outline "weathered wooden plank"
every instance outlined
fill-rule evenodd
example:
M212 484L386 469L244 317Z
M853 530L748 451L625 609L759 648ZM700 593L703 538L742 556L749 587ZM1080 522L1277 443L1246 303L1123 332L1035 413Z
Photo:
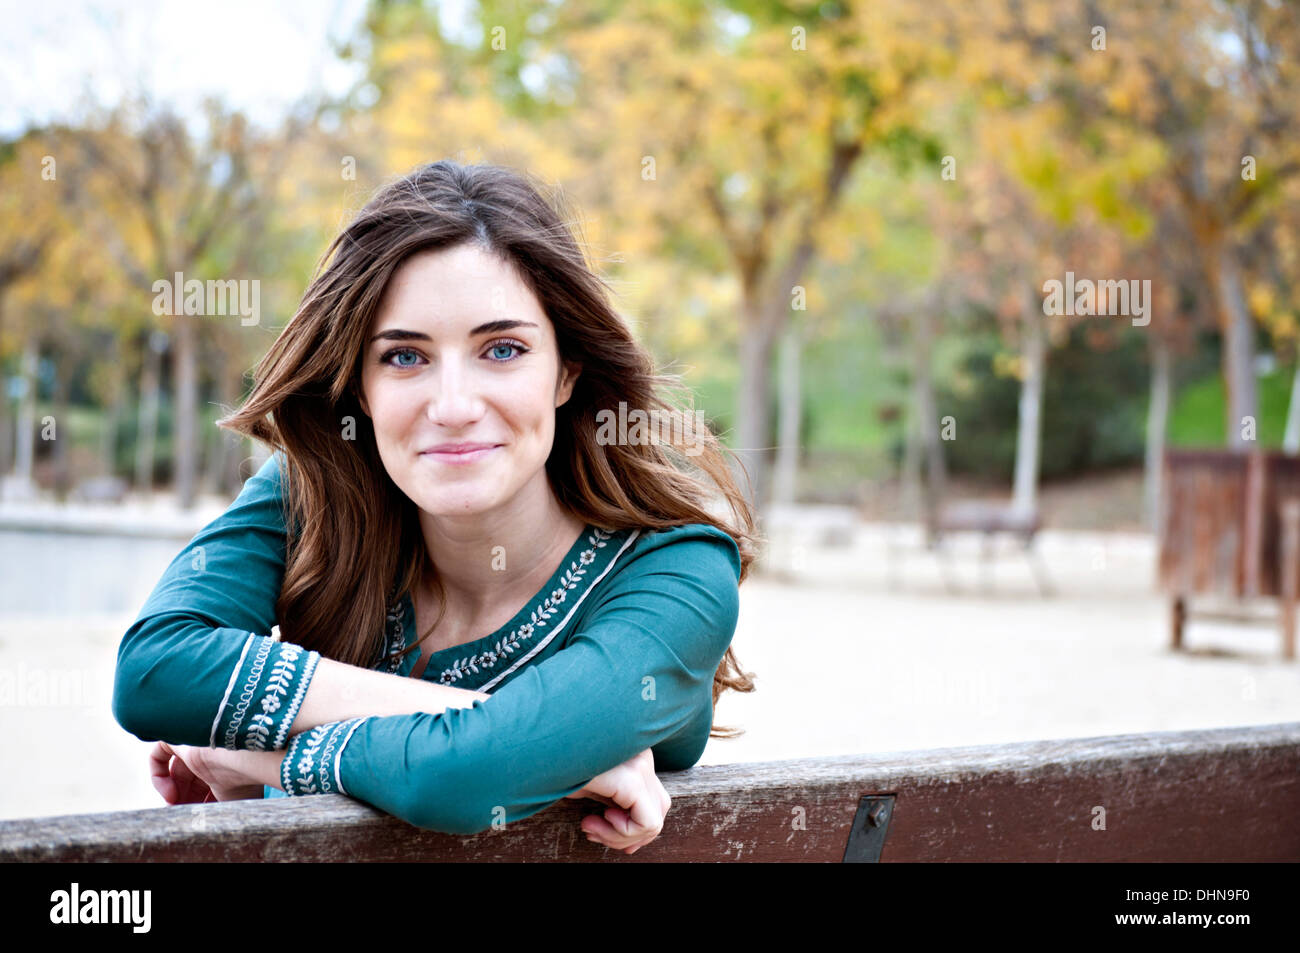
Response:
M1300 860L1300 723L1283 724L703 767L660 775L673 801L665 830L655 842L631 856L589 844L578 828L582 816L604 809L594 802L563 802L505 829L464 837L424 831L338 795L197 805L0 822L0 860L11 861L564 861L841 861L859 798L868 794L894 794L895 805L881 861L1187 861Z

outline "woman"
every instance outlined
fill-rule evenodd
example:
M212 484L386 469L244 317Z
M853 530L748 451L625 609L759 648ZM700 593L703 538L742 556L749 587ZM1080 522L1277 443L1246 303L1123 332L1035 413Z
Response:
M155 786L168 802L343 792L422 828L467 835L529 816L566 797L602 800L609 810L582 820L590 840L631 853L657 836L670 802L654 772L693 766L711 735L713 707L723 689L754 690L731 653L739 596L757 545L752 511L732 479L717 438L659 395L667 382L615 312L559 213L527 178L505 168L442 161L427 165L380 191L331 245L297 312L261 362L248 400L219 424L276 448L226 512L195 536L169 567L120 646L112 707L120 725L144 740L159 740L151 755ZM628 408L672 423L649 434L608 426ZM710 513L714 501L728 503L736 525Z

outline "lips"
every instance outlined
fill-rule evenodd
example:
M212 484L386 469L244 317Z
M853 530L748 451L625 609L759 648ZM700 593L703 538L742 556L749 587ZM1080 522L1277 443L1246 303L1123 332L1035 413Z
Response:
M450 443L427 448L421 452L427 454L433 453L446 454L464 453L493 448L498 446L490 443L476 442L466 442L462 443Z
M429 459L433 461L448 464L465 464L474 462L487 456L500 445L476 443L474 444L450 444L424 451L420 454L421 458Z

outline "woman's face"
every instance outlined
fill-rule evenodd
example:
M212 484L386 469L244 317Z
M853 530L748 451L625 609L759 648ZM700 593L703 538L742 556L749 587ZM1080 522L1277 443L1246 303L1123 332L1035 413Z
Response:
M422 510L433 516L467 516L487 513L513 500L522 491L547 491L545 465L553 444L555 409L568 400L579 369L562 369L554 329L540 303L507 263L471 244L414 254L391 277L363 345L361 408L372 420L381 459L394 483ZM469 452L455 452L460 443L486 447Z

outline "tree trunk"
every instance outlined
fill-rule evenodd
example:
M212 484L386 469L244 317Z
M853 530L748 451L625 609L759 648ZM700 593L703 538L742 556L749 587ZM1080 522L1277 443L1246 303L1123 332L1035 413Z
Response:
M800 369L802 338L800 328L792 321L782 336L780 355L779 388L779 436L774 481L774 502L795 503L797 470L800 453L800 426L802 403L801 396Z
M774 344L771 331L764 328L764 322L758 320L757 308L747 308L740 341L740 376L737 406L737 458L746 473L738 474L739 485L757 509L762 508L766 489L766 463L769 421L770 366Z
M203 449L203 462L199 484L199 491L206 494L218 493L224 459L224 441L220 428L207 426L205 417L200 433Z
M198 430L198 439L202 447L202 464L198 482L200 492L210 494L217 492L220 477L223 455L222 431L215 426L209 427L206 412L201 415L201 425ZM225 384L226 360L223 350L217 345L209 349L209 365L211 369L212 388L218 402L226 402L226 388Z
M135 483L139 492L146 494L152 492L154 454L159 412L160 368L161 352L165 346L165 336L155 330L149 334L146 340L140 389L139 419L135 474Z
M1229 240L1223 238L1213 262L1217 270L1215 283L1223 335L1223 367L1226 389L1227 445L1235 449L1244 450L1254 442L1243 438L1243 430L1247 417L1255 423L1251 430L1257 435L1258 426L1257 407L1257 387L1254 371L1254 324L1245 302L1239 263Z
M1151 368L1150 393L1146 436L1144 485L1144 496L1147 525L1158 539L1162 531L1163 511L1164 452L1171 393L1171 356L1168 342L1158 333L1150 336Z
M112 372L108 405L100 435L100 445L99 449L101 474L105 476L113 476L116 469L116 454L119 428L125 404L126 378L121 342L119 342L117 355Z
M924 497L921 484L921 466L923 437L919 409L921 405L914 367L913 372L913 396L908 408L905 422L903 454L901 462L897 517L903 520L923 517L922 505Z
M196 438L198 373L198 338L192 315L179 314L174 316L176 337L174 353L174 403L173 426L174 448L174 477L178 504L181 509L190 509L194 505L197 489L197 442Z
M1045 342L1041 308L1035 291L1029 286L1023 310L1023 330L1022 353L1024 361L1024 376L1021 384L1014 478L1013 505L1019 510L1032 510L1036 508L1040 458L1041 413L1045 362Z
M238 453L240 444L237 436L215 425L210 427L207 436L208 453L206 458L203 485L206 492L224 496L231 487L235 468L232 458ZM230 369L234 361L222 348L213 348L213 358L216 363L214 376L217 401L224 407L235 407L240 400L239 379Z
M934 328L931 310L933 304L931 298L923 301L913 316L913 405L914 422L910 427L917 442L917 466L923 457L925 464L925 477L921 485L921 509L928 540L933 541L937 525L938 512L946 494L946 469L939 429L937 401L933 384L932 353Z

